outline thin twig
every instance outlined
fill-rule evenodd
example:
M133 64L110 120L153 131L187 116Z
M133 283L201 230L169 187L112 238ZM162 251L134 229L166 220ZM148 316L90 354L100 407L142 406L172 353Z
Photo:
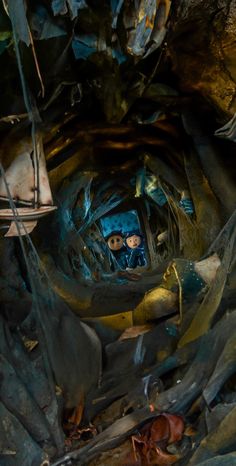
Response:
M30 42L32 47L32 51L36 68L38 76L41 85L42 95L43 99L45 95L45 88L43 82L42 76L41 74L39 65L37 57L36 52L32 35L30 28L27 22L29 36L30 38Z
M23 114L10 115L0 118L0 123L4 122L5 123L9 123L14 124L15 122L19 122L20 120L28 118L28 113L21 113Z
M180 316L178 322L179 325L181 323L183 318L182 301L182 286L181 281L178 274L176 267L176 264L173 262L172 266L178 283L179 289L179 312Z

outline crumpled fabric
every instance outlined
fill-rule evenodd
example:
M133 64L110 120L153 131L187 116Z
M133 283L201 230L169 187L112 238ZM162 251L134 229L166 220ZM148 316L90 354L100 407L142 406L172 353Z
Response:
M137 1L134 2L133 8L129 6L125 8L123 19L124 24L126 29L128 30L127 51L130 55L141 56L145 53L145 48L151 37L154 25L154 21L157 10L157 4L156 0L143 0Z
M165 205L167 202L167 198L164 192L158 185L158 180L156 176L152 174L146 174L146 169L142 169L137 172L136 179L136 192L135 197L140 197L144 195L145 194L150 197L151 197L154 202L161 207Z
M194 213L194 207L193 203L191 199L182 199L179 204L182 209L188 215L193 215Z
M153 201L161 207L165 205L167 202L167 198L163 190L158 185L158 180L156 176L154 175L148 175L146 178L145 188L145 192L148 196L152 198Z

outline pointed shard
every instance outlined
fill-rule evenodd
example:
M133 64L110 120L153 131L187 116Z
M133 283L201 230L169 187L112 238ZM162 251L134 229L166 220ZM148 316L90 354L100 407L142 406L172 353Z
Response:
M63 15L66 14L68 10L66 0L53 0L52 3L52 7L53 13L55 16L61 14L59 15Z
M39 170L38 174L39 180L38 179L39 184L38 189L39 187L39 198L38 196L39 205L52 205L53 203L51 191L49 183L48 175L46 167L46 163L45 161L43 145L41 136L37 135L37 142L38 164L38 170Z
M24 0L8 0L8 6L10 19L12 24L13 30L14 31L16 36L16 40L24 42L28 47L30 44L30 40L28 24L26 15L26 11L25 4Z
M234 114L234 115L230 121L228 122L222 127L215 131L215 136L232 140L232 141L236 142L236 114Z
M27 234L31 233L37 224L37 221L20 222L19 221L17 226L17 223L14 221L12 221L10 225L9 229L5 235L3 236L8 237L19 236L23 236Z
M36 143L36 150L34 151L32 142L24 140L18 145L14 160L9 167L4 170L4 177L0 175L0 198L7 200L10 195L14 201L31 205L35 204L48 206L53 204L52 196L48 178L41 136L37 134ZM38 174L35 173L34 165L37 166ZM38 186L35 185L38 181Z
M22 207L18 208L18 207L13 210L11 209L0 209L0 220L8 220L13 221L17 220L22 222L27 221L37 220L43 217L56 210L58 208L55 206L42 206L39 208Z
M33 166L30 153L27 149L25 151L18 155L12 163L5 172L5 179L2 177L0 177L0 196L4 198L8 198L8 189L10 194L13 199L18 199L23 201L34 202L34 189L35 179ZM7 182L8 188L5 187Z
M87 7L86 1L84 0L52 0L52 8L54 16L59 15L63 15L67 13L69 8L69 10L72 18L73 19L78 15L78 11L82 9Z

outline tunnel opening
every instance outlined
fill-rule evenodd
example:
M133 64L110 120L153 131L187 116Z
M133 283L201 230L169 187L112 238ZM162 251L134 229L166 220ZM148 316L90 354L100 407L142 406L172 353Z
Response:
M179 376L171 355L176 352L179 339L188 337L188 325L207 303L215 303L213 297L220 293L215 281L217 271L223 262L227 271L232 257L234 223L234 213L222 228L223 221L219 219L217 203L212 188L213 183L208 183L197 153L192 153L194 142L186 136L182 142L182 149L177 151L168 147L168 137L159 135L155 149L151 143L124 153L120 164L120 154L109 147L110 161L108 165L106 152L97 162L98 153L107 141L107 135L95 137L92 151L83 143L83 151L89 151L88 160L80 159L78 165L74 166L73 155L65 159L63 146L58 163L50 166L49 177L57 210L51 214L50 224L46 218L41 220L32 235L22 236L20 241L4 237L6 229L2 230L2 251L3 267L10 271L5 289L1 326L4 345L1 349L7 361L4 371L11 371L10 367L28 367L28 372L24 372L9 385L15 389L17 383L16 400L25 386L30 387L30 375L41 377L38 387L34 378L30 389L47 420L46 425L34 401L30 401L36 425L32 431L31 418L27 411L29 402L25 390L24 411L19 417L18 408L4 397L3 416L9 416L5 408L10 409L31 433L36 443L43 446L39 453L54 458L63 454L65 448L72 451L79 446L82 456L87 444L92 446L98 435L98 428L105 431L109 426L110 409L112 418L111 433L116 420L124 418L130 423L134 416L141 415L141 424L147 419L151 422L157 394L163 394L163 412L167 403L165 393L179 386ZM225 300L218 310L217 303L212 305L219 320L225 306L235 302L228 285ZM181 413L183 405L188 411L189 401L181 394L177 412ZM7 358L8 349L17 344L18 351L10 363ZM161 131L173 131L173 120L166 119ZM127 136L119 135L119 144L127 143ZM181 377L188 373L184 357ZM117 140L114 128L110 145L114 146ZM54 151L55 140L52 145L47 141L50 154ZM120 432L121 438L127 427L125 423ZM14 310L20 298L17 316ZM132 129L130 136L133 141L136 137ZM202 328L197 321L195 332ZM75 122L74 137L76 142L77 130ZM20 431L21 438L25 439L25 431ZM38 449L30 444L35 455ZM16 223L23 220L16 217Z

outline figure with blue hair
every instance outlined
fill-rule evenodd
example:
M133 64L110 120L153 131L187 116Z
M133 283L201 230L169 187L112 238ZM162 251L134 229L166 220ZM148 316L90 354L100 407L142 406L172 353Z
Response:
M139 231L135 230L135 231L128 232L126 235L125 242L128 252L127 257L128 269L133 269L139 266L144 267L142 266L146 266L146 261L144 245L144 240L142 235Z

